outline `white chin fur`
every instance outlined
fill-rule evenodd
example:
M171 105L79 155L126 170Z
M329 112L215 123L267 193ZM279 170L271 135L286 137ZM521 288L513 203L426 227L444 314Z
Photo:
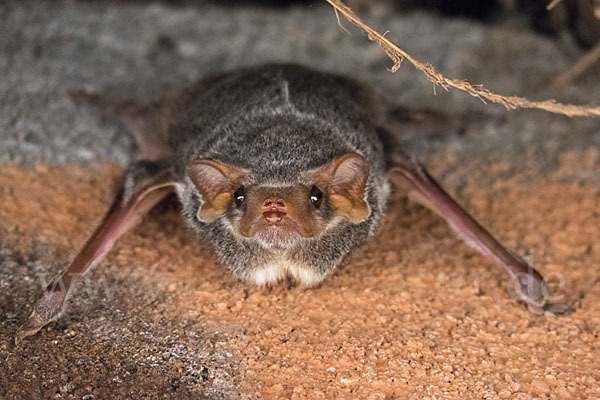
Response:
M299 284L303 286L313 286L322 281L326 276L318 273L309 267L298 265L287 260L282 260L280 261L273 261L258 268L251 272L249 279L259 285L265 285L278 283L289 276Z

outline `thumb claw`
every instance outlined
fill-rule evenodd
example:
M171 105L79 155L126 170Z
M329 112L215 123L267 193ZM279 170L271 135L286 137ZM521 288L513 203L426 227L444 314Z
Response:
M551 312L556 315L567 315L575 311L572 307L565 303L548 303L544 305L543 310Z
M65 297L61 290L46 292L38 301L34 308L34 309L26 323L21 326L17 331L15 339L15 343L18 344L27 337L34 335L46 325L57 318L61 313Z
M529 304L528 305L529 310L533 313L542 315L545 312L550 312L557 316L562 316L567 315L575 311L569 304L558 302L556 303L546 303L542 306L536 306Z
M30 316L27 322L20 327L17 331L15 338L15 344L18 345L26 338L35 334L51 321L44 318L34 310Z

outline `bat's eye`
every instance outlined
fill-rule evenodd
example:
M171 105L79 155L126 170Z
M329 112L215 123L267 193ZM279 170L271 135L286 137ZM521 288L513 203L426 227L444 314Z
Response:
M234 200L236 207L240 208L245 199L245 195L243 186L239 188L234 192Z
M316 186L312 186L310 193L310 200L313 205L317 208L319 208L320 207L322 202L323 194L320 189Z

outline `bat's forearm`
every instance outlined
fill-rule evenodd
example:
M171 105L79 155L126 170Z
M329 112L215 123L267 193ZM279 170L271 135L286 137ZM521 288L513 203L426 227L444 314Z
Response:
M66 299L71 291L75 282L99 263L121 236L140 222L144 216L159 202L173 191L173 181L169 174L163 171L133 186L133 190L127 190L123 187L116 196L112 205L99 225L86 242L69 267L56 278L46 287L42 296L36 304L33 311L26 324L19 329L16 339L17 342L36 333L44 326L58 317L64 308Z
M548 295L545 282L541 274L521 258L505 247L470 215L452 198L441 187L419 163L404 155L400 154L391 161L390 172L402 181L404 185L408 190L411 197L429 208L445 220L460 237L468 244L493 261L497 267L507 274L510 278L512 287L519 298L535 308L548 310L559 313L568 311L568 306L561 304L547 304Z

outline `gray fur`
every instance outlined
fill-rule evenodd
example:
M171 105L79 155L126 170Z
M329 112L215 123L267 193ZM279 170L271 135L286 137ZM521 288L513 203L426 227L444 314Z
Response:
M374 109L371 92L347 78L315 71L295 65L267 65L234 71L205 79L175 99L169 119L168 140L175 154L174 163L175 176L179 184L178 193L187 223L202 236L210 240L221 262L239 277L249 279L256 269L267 263L283 260L309 268L321 279L332 273L336 266L354 249L375 232L380 222L389 187L385 177L383 149L370 116ZM327 230L319 237L301 240L301 244L281 254L275 250L265 249L252 241L239 237L231 228L231 222L237 217L235 208L232 204L224 216L209 224L198 221L196 214L202 202L200 196L185 172L185 166L196 158L211 158L252 171L252 178L244 185L281 185L309 184L300 175L305 171L319 167L350 151L363 155L370 165L366 197L372 213L364 223L352 224L339 218L332 219Z

